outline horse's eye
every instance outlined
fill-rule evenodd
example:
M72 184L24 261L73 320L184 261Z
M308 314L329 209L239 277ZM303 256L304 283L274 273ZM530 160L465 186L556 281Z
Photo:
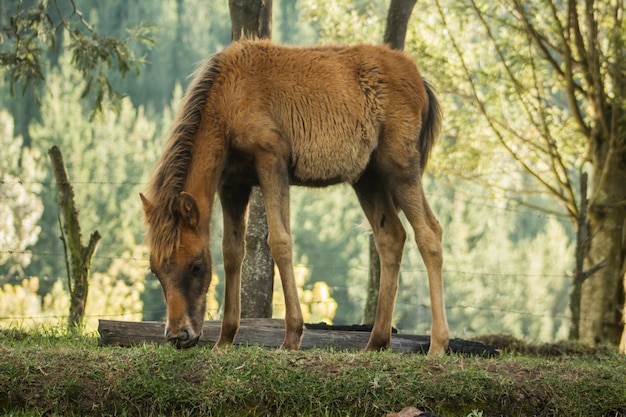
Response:
M191 265L190 272L195 275L196 275L200 274L203 270L203 263L201 262L196 262Z

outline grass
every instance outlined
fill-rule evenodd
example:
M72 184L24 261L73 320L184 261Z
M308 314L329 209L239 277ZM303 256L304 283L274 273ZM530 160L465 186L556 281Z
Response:
M349 352L322 350L288 352L255 347L235 347L222 351L214 351L207 347L178 351L168 346L144 345L131 348L98 347L96 337L75 337L45 333L29 333L0 330L0 414L17 416L66 416L70 415L163 416L205 415L210 416L383 416L409 405L447 416L626 416L626 358L610 349L587 349L573 344L551 345L527 345L509 338L499 338L498 342L505 352L499 357L489 359L456 355L434 358L409 354Z

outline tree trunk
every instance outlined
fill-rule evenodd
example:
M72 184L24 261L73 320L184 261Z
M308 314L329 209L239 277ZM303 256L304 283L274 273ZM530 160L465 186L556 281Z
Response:
M581 177L579 214L576 223L576 231L575 266L569 305L571 317L569 333L569 340L579 340L580 336L580 323L581 307L582 287L586 277L584 273L584 261L588 251L589 245L589 230L587 216L588 205L587 192L587 173L583 173Z
M383 42L387 44L394 49L403 50L405 41L408 22L415 4L417 0L392 0L388 12ZM380 262L376 247L374 238L370 236L369 244L370 262L367 295L366 304L364 308L363 321L364 324L373 324L375 319L378 299L378 291L380 284Z
M265 208L260 190L256 186L252 193L249 208L249 215L246 239L246 255L243 262L242 273L241 294L242 298L241 313L241 318L270 318L272 314L272 303L274 272L274 263L267 243L268 229ZM245 38L271 38L272 0L229 0L229 7L232 26L232 40L236 41Z
M373 234L370 234L369 239L369 255L370 259L369 274L366 301L362 323L365 324L373 324L375 321L379 290L381 269L379 256L377 251Z
M577 234L576 239L575 264L573 281L570 296L570 308L571 318L569 334L569 340L580 340L580 334L581 302L582 296L582 292L584 281L606 265L605 258L586 271L584 269L585 260L589 251L589 247L591 239L589 234L588 211L588 203L587 192L588 176L586 172L581 174L580 185L580 205L576 225Z
M394 49L403 50L404 46L409 19L415 4L417 0L392 0L388 12L386 23L386 27L383 39L383 42L387 44Z
M74 193L68 177L61 153L58 147L54 146L49 150L49 154L57 185L58 203L61 213L59 220L62 235L61 239L64 245L70 297L70 306L68 324L68 331L75 331L80 330L84 316L88 293L91 262L101 236L97 231L92 233L87 246L83 246L78 214L74 200ZM69 261L67 251L69 247Z
M582 341L593 343L606 343L619 344L621 339L624 346L623 325L624 293L624 268L626 248L623 244L623 229L626 218L626 169L624 162L624 154L626 150L616 147L615 141L600 140L596 137L592 139L595 146L592 158L593 173L592 178L593 195L590 199L589 213L590 245L586 266L594 265L606 258L606 266L596 274L588 278L583 285L581 309L584 313L580 325L580 336ZM626 131L623 120L620 126L616 126L615 132Z
M232 40L235 41L245 38L271 38L272 6L272 0L229 0L229 6L232 28Z
M626 250L626 217L622 226L622 238L621 242L623 263L620 273L622 277L622 300L621 304L622 308L622 317L621 321L622 327L622 331L621 338L619 346L619 352L626 355L626 258L625 254Z
M243 301L241 305L241 318L272 318L272 301L274 274L274 264L270 250L267 243L268 229L266 214L261 192L258 187L254 187L249 206L249 218L246 239L246 254L242 268L242 276L241 297Z

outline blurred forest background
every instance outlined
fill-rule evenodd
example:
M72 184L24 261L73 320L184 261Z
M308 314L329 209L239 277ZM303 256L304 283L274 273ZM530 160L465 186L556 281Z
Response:
M56 189L46 150L56 144L62 149L75 193L84 235L98 229L102 237L94 259L86 317L88 330L94 330L98 318L134 320L163 320L166 310L159 282L149 273L139 197L164 141L191 72L201 59L224 48L231 40L228 1L172 0L110 0L99 2L76 0L75 5L99 33L124 39L132 28L142 28L155 44L132 43L132 52L146 61L139 71L129 71L124 77L112 70L109 83L125 97L94 114L94 96L85 95L85 78L72 66L66 38L58 37L54 48L46 51L45 83L23 93L17 84L15 96L5 76L0 85L0 327L66 323L68 303L66 269L60 233ZM476 104L470 104L471 89L461 68L476 68L474 79L487 105L507 116L502 118L531 141L536 128L523 117L522 101L509 100L516 91L503 77L497 49L489 42L482 22L466 10L462 1L443 0L436 2L418 2L410 22L405 48L437 91L445 112L443 131L424 178L426 194L444 229L444 272L448 318L453 338L492 333L505 333L530 340L547 341L567 338L569 325L568 301L574 267L575 230L568 212L507 151ZM361 323L366 295L369 265L368 226L352 190L345 185L327 189L292 189L292 225L299 282L306 322ZM323 43L381 43L389 1L335 0L274 0L273 42L303 45ZM426 273L413 239L408 238L402 267L394 324L401 332L427 334L431 325ZM570 169L583 166L584 141L575 133L566 110L550 109L548 128L559 138L567 138L560 150ZM209 317L218 318L223 283L221 263L221 222L218 204L213 229L214 284L209 295ZM513 50L526 47L524 39L505 25L493 35ZM473 3L505 22L512 14L506 8L479 1ZM545 66L525 75L543 78L548 87L554 75ZM1 1L0 20L4 26L16 1ZM279 284L275 285L274 316L283 317ZM464 58L461 63L448 36L453 31ZM517 150L532 157L533 148Z

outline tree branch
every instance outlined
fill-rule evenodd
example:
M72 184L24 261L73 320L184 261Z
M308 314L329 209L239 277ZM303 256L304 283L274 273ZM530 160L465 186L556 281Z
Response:
M541 122L543 133L542 137L547 147L546 153L549 159L551 168L553 175L560 187L560 193L564 195L564 199L568 202L569 211L576 216L578 212L577 208L576 198L568 172L564 164L556 142L553 138L546 114L545 104L540 95L541 88L541 84L537 75L537 69L535 64L535 60L531 52L530 59L533 79L533 83L536 91L535 98ZM532 43L531 39L528 43ZM529 49L532 47L529 44Z
M568 0L568 26L570 30L573 30L574 34L574 43L578 52L579 60L584 78L588 86L592 86L593 84L592 78L589 71L590 64L589 63L589 57L580 26L577 8L577 4L576 0ZM591 100L591 97L587 98Z
M514 158L526 172L534 178L559 200L565 204L566 209L571 216L575 217L576 210L572 209L570 201L557 189L549 183L537 172L528 165L519 154L507 143L502 134L496 126L485 106L484 102L480 98L478 94L478 89L465 60L462 52L458 44L452 35L450 35L450 28L447 22L446 16L439 0L436 0L438 11L448 34L452 46L460 60L462 68L465 74L471 90L474 99L478 106L480 112L485 118L489 126L496 136L498 140L509 154ZM511 79L515 80L515 76Z
M581 273L583 282L594 274L598 271L606 266L607 262L606 258L603 258L603 259L594 265L590 268L583 272Z
M596 121L599 124L604 137L609 139L610 135L610 129L607 124L606 111L606 105L605 88L601 72L601 56L602 54L599 42L598 23L595 17L594 4L594 0L586 0L585 5L585 16L587 23L588 42L589 70L592 82L591 89L593 94L591 102L597 116Z
M554 47L548 48L548 44L544 37L542 37L532 24L520 1L514 0L513 4L525 28L528 37L533 40L534 45L538 48L542 56L550 65L554 70L564 81L566 85L566 91L569 107L575 119L581 130L585 135L589 134L590 128L584 119L576 98L576 92L580 93L587 97L588 93L574 80L573 73L574 60L569 39L569 30L571 26L571 16L568 20L567 29L564 29L558 17L557 9L552 2L550 2L553 18L559 27L562 35L561 40L563 44L563 50ZM562 68L560 63L556 60L550 50L556 51L560 52L561 57L565 64L565 69Z

